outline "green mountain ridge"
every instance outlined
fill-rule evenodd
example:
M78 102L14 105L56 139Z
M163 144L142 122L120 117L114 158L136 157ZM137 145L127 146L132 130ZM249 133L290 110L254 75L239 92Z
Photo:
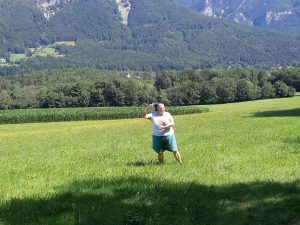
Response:
M224 20L211 18L195 13L188 9L177 5L172 0L131 0L127 26L123 23L118 7L117 2L101 0L80 0L67 2L49 19L45 18L42 11L31 1L22 2L11 0L7 2L0 1L0 57L8 58L10 53L23 53L34 47L51 44L57 41L75 41L77 46L59 46L55 49L67 57L57 59L50 57L31 58L26 61L20 62L19 66L0 67L0 74L10 74L43 69L69 67L92 67L101 69L124 70L156 70L194 68L195 69L234 65L287 65L300 63L300 38L241 25Z

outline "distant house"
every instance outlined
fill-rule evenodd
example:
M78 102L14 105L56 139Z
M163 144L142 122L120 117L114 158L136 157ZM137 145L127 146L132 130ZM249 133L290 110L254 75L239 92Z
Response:
M0 63L3 64L7 62L6 59L2 58L0 58Z
M122 72L121 75L126 76L124 77L130 78L131 76L132 75L128 72Z

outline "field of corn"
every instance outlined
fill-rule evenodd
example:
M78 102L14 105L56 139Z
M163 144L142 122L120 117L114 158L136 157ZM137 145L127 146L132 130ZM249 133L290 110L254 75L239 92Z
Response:
M70 121L95 120L112 120L119 119L138 118L142 117L145 107L100 107L98 108L70 108L30 109L8 110L4 110L0 111L0 124L30 123L33 122L47 122ZM207 108L199 106L184 106L180 107L168 107L168 111L174 115L178 115L198 113L207 112L208 110Z

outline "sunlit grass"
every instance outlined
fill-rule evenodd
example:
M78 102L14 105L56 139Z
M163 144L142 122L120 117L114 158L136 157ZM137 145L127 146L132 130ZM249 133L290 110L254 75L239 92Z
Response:
M26 59L27 58L26 54L17 54L11 53L10 56L10 60L11 62L15 62L19 61L23 59Z
M175 116L175 129L178 145L183 157L183 165L176 164L171 153L166 153L166 163L162 165L156 164L156 156L151 147L151 123L143 119L47 123L10 125L0 125L0 224L152 224L296 224L300 218L300 128L300 95L291 98L265 100L209 106L211 113Z
M50 47L38 47L35 51L33 55L34 56L40 56L44 57L49 56L55 56L59 54L54 48Z
M54 45L60 45L73 46L71 47L76 46L76 42L74 41L58 41L60 42L55 42Z

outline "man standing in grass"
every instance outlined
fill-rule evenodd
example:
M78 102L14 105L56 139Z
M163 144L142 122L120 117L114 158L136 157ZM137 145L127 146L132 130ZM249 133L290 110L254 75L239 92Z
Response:
M164 158L163 152L166 150L172 152L177 162L182 163L180 152L178 151L173 127L174 125L174 119L170 113L165 111L165 106L161 103L152 103L145 109L144 114L144 119L150 119L153 125L153 147L154 151L158 154L158 161L163 164ZM154 105L156 112L150 113Z

